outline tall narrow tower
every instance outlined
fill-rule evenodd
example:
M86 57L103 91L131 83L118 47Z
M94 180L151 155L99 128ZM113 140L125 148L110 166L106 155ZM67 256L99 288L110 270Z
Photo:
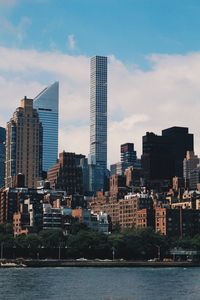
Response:
M107 167L107 57L101 56L96 56L91 58L90 71L90 156L92 161L97 167L101 171L96 173L100 174L104 174ZM103 175L102 176L98 188L103 188Z
M91 58L91 66L90 89L90 154L94 159L94 161L105 169L107 168L107 57L100 56L96 56Z
M0 188L4 186L5 169L5 146L6 136L6 132L5 128L0 127Z
M39 95L35 97L33 104L34 108L37 109L39 116L41 123L42 121L43 133L43 170L46 171L56 163L58 156L58 140L59 106L59 84L60 83L56 82L51 85L43 90Z

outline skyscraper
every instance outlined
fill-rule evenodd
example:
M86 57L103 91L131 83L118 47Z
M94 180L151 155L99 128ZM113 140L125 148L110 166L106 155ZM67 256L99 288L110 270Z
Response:
M183 175L185 183L185 187L188 187L188 185L191 189L191 185L190 181L192 172L197 168L200 162L200 160L197 155L195 155L193 151L187 151L186 155L183 161Z
M175 176L183 178L183 161L187 151L193 151L193 134L188 133L188 128L182 127L172 127L161 131L163 132L161 136L156 135L153 133L147 133L146 136L143 136L143 144L142 165L144 176L147 180L169 180Z
M37 110L33 109L33 100L25 98L21 100L21 106L14 112L13 116L7 124L6 133L6 166L5 187L13 187L15 184L15 180L16 176L20 173L25 176L25 185L30 188L35 187L38 180L40 179L42 167L42 126L40 122Z
M98 176L98 185L97 189L102 189L104 184L104 175L107 168L107 57L101 56L96 56L91 58L90 73L90 155L91 159L96 166ZM96 175L93 179L97 181L97 178L95 179ZM98 174L102 174L100 178Z
M5 169L5 146L6 136L6 132L5 128L1 127L0 128L0 188L4 186Z
M160 136L155 134L151 132L147 132L145 136L143 136L143 153L141 158L142 162L142 167L145 179L149 181L162 180L170 180L174 175L174 158L171 152L171 143L167 137Z
M51 85L43 90L39 95L35 97L33 104L34 108L37 109L39 116L41 123L42 121L43 133L43 170L46 171L56 163L58 156L58 139L59 105L59 84L60 83L56 82Z
M174 175L183 178L183 161L186 155L187 150L188 151L193 151L194 149L194 139L193 135L188 132L189 131L187 127L180 127L176 126L163 130L162 131L162 135L163 137L167 137L170 141L171 145L171 153L173 154L175 161L175 168Z

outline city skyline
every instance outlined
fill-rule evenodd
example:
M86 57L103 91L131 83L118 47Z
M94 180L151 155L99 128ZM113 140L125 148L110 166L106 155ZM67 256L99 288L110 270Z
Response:
M126 5L113 5L113 1L97 3L86 2L85 5L91 8L90 14L94 13L93 18L94 26L91 26L91 19L80 15L82 6L79 0L76 4L69 2L66 6L62 0L56 10L52 0L34 1L0 1L1 38L0 47L0 90L0 126L5 127L14 109L18 106L18 102L24 95L33 98L48 85L55 81L60 81L60 141L59 152L63 150L89 154L89 57L96 55L104 55L108 56L109 79L108 84L108 165L119 160L120 144L133 142L138 153L141 154L142 137L148 130L160 135L162 128L174 126L187 126L195 136L195 153L200 154L200 143L199 122L197 112L200 107L200 57L198 40L198 14L200 6L196 1L183 1L181 6L177 1L170 1L164 4L159 1L155 1L150 8L146 0L141 3L134 1L134 6L129 0ZM52 34L43 28L44 23L41 18L47 3L50 15L56 11L55 16L49 21L52 29ZM62 15L71 13L75 20L81 20L77 25L71 18L67 28ZM81 28L80 23L92 27L90 32L96 30L96 35L90 34L86 35ZM107 15L102 14L105 3L109 13L113 7L112 27ZM101 17L109 30L103 35L99 26ZM39 28L43 30L44 40L36 34ZM55 21L63 8L63 12L60 17L60 22L57 28ZM33 20L32 11L39 8L39 13ZM119 12L124 24L123 29L118 22ZM184 17L191 22L186 23ZM50 37L56 40L51 42ZM188 119L188 114L193 116ZM167 12L163 18L163 12Z
M21 297L33 299L125 299L175 299L179 297L197 299L200 292L197 270L200 265L200 123L198 113L200 109L200 0L0 0L0 246L1 298L17 299Z

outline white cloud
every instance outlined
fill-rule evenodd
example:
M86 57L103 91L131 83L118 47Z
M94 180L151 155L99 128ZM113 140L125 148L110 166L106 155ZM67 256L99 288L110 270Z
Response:
M152 131L158 134L165 128L172 126L186 126L190 128L190 132L195 134L196 147L197 153L200 153L199 117L200 105L200 53L193 53L186 55L152 55L147 58L152 65L152 69L144 71L135 66L127 66L113 56L110 57L109 67L108 84L109 130L108 134L109 142L109 164L119 160L119 148L121 143L134 142L137 150L141 153L142 136L148 131ZM0 47L0 126L4 125L18 105L21 98L25 95L32 98L47 85L56 80L60 80L60 150L65 150L88 154L89 146L89 58L84 56L71 56L56 52L38 52L34 50L23 50Z
M68 39L67 40L68 44L68 48L71 50L74 50L76 46L76 42L75 37L72 33L71 35L68 35Z
M4 41L11 40L13 45L19 45L23 42L25 37L26 37L27 31L31 23L31 20L27 17L26 16L22 17L18 23L17 24L13 24L9 19L3 16L0 16L0 35L2 42Z

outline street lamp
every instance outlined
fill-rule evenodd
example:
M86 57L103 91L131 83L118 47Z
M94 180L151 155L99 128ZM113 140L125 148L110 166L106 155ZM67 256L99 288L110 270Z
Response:
M3 250L4 242L1 242L1 261L3 258Z
M58 250L58 258L60 261L61 257L61 243L59 243Z
M159 245L155 245L158 251L157 254L159 262L160 261L161 253L161 247Z
M115 250L116 250L113 246L112 249L112 258L114 262L115 256Z
M16 245L14 243L13 248L13 259L17 258L16 257L16 251L15 253L16 249Z

